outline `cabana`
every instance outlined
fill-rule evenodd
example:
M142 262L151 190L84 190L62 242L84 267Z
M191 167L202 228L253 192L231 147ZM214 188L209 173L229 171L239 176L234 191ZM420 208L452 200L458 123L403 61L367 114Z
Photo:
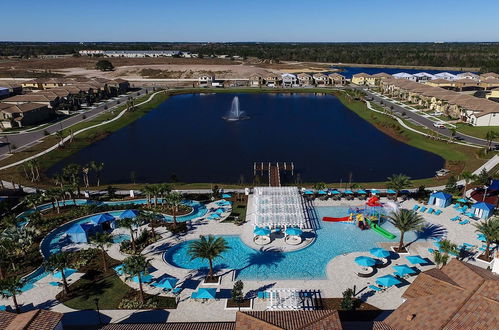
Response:
M135 210L126 210L120 214L120 219L130 218L133 219L139 216L139 212Z
M103 230L105 230L114 229L116 226L114 217L108 213L105 213L101 214L95 215L90 218L89 217L89 221L97 227L99 227Z
M70 240L74 243L88 243L88 237L93 233L94 227L93 225L88 223L83 223L85 224L77 224L73 226L65 232L69 235Z
M438 192L432 193L429 198L428 205L433 205L437 207L443 208L448 206L451 204L452 200L452 195L440 191Z
M491 216L493 215L494 209L494 205L488 203L482 202L478 202L473 205L471 209L471 213L472 213L477 217L483 219L487 219Z

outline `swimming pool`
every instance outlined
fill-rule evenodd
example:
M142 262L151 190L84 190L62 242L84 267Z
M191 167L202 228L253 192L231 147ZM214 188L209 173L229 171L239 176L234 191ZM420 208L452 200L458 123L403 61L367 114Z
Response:
M124 241L130 241L131 239L130 235L126 234L117 234L112 236L112 242L116 244L122 243Z
M339 255L357 251L366 251L366 256L370 248L377 247L376 242L399 241L399 232L391 224L385 223L382 227L398 236L391 241L370 230L362 231L352 224L321 222L322 229L317 230L317 238L313 243L304 249L298 251L285 253L274 251L257 251L245 245L238 236L223 236L228 242L231 249L223 254L223 258L216 259L213 264L218 269L222 268L237 269L237 278L249 280L289 279L326 279L326 267L330 260ZM187 251L190 240L174 246L164 253L164 261L181 268L192 269L207 268L207 262L199 258L191 261ZM316 209L319 219L325 216L336 217L342 217L348 215L348 207L317 207ZM418 238L415 232L407 232L404 239L409 242Z

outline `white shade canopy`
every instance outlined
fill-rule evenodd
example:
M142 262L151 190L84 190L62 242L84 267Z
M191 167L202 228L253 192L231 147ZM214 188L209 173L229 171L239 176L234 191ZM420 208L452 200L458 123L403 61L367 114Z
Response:
M303 200L297 187L254 187L255 219L255 225L262 227L286 227L290 226L303 228L306 222Z
M300 291L296 289L272 289L267 291L269 299L268 302L268 309L273 310L297 310L301 309Z

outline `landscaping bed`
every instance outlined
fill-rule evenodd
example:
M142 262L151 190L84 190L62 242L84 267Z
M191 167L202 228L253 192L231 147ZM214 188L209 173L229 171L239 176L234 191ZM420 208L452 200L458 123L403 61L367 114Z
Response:
M372 321L384 311L378 308L367 303L359 299L354 299L354 309L348 311L342 310L341 305L342 298L318 298L316 302L316 306L322 307L322 309L327 310L338 310L341 321Z

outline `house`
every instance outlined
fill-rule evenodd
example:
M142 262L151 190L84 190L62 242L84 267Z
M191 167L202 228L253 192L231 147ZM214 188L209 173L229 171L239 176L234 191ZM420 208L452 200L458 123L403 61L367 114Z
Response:
M57 312L39 309L35 309L30 311L18 314L4 311L0 311L0 329L13 330L19 329L26 330L63 330L63 326L62 322L63 314Z
M284 311L254 311L236 312L236 319L232 322L194 322L190 323L184 322L156 324L151 328L151 324L137 324L111 323L101 328L103 330L126 330L130 329L139 330L153 329L158 330L240 330L327 330L339 330L343 329L338 311L334 310L312 310Z
M67 84L69 80L57 78L39 78L33 80L22 82L21 85L23 89L34 90L38 89L39 90L61 87Z
M0 87L0 99L5 98L10 96L10 92L8 88L4 87Z
M322 73L317 73L313 75L313 79L315 84L318 85L327 85L329 81L329 80L328 76Z
M424 82L430 80L435 79L434 75L424 72L420 72L415 74L414 73L414 77L416 77L416 81L419 82Z
M202 75L198 77L198 83L200 87L206 87L210 86L212 81L215 79L214 75L206 74L208 75Z
M255 73L255 74L250 75L249 80L249 86L252 87L260 87L263 83L263 77L260 75Z
M375 80L375 84L378 85L379 85L382 80L390 79L394 78L391 75L383 72L379 72L381 73L373 74L372 76Z
M488 73L487 73L480 75L480 81L488 80L491 79L499 79L499 75L498 73L490 72Z
M343 75L336 73L332 73L328 76L331 85L339 86L347 84L346 83L346 79Z
M479 202L472 205L471 209L471 213L475 214L476 217L483 219L487 219L494 214L494 205L484 202Z
M279 85L281 81L281 76L271 72L272 73L268 73L264 78L264 81L267 87L275 87Z
M499 78L488 78L490 79L482 80L480 81L479 86L483 88L485 90L487 90L499 87Z
M353 75L351 81L353 84L360 85L367 85L368 83L368 79L370 78L372 79L371 75L370 75L366 73L359 73Z
M15 105L6 103L0 103L0 125L2 129L22 127L42 123L49 119L54 115L54 111L43 104L35 103L28 103Z
M453 81L453 83L454 87L458 89L459 91L468 90L474 90L478 89L479 85L479 82L476 80L470 78L467 78L463 79L457 79Z
M499 276L486 269L455 259L453 259L440 269L434 268L420 273L413 282L401 296L406 300L386 318L381 322L374 322L373 329L378 330L449 329L463 329L486 330L497 328L499 316Z
M461 73L457 74L457 79L470 79L478 81L480 80L480 76L476 74L469 72L463 72L465 73Z
M491 93L486 95L486 99L494 101L499 102L499 89L494 89L496 90L492 90Z
M428 205L433 205L437 207L444 208L450 205L452 201L452 195L439 191L441 192L436 192L431 194L429 198Z
M0 90L4 90L4 93L0 92L0 98L16 95L22 94L22 85L16 82L0 81Z
M102 55L106 57L118 57L135 58L158 57L169 57L180 56L181 52L179 51L163 50L159 51L141 50L137 51L121 50L116 51L104 51Z
M297 76L298 81L301 86L308 86L313 84L313 78L310 74L304 73L299 73Z
M450 88L454 87L454 83L452 80L439 78L437 79L432 80L428 80L424 83L427 85L435 87Z
M34 93L29 93L31 94L18 95L1 100L4 103L16 105L24 104L29 103L37 103L46 105L49 108L53 108L57 106L59 102L59 98L56 94L51 95Z
M456 80L457 78L457 76L453 74L446 72L441 72L434 75L435 79L453 80Z
M297 81L297 76L294 74L289 73L285 73L281 75L282 82L282 86L285 87L292 87L297 85L298 79Z
M404 79L412 81L417 81L417 77L411 74L405 72L402 72L391 75L396 79Z

